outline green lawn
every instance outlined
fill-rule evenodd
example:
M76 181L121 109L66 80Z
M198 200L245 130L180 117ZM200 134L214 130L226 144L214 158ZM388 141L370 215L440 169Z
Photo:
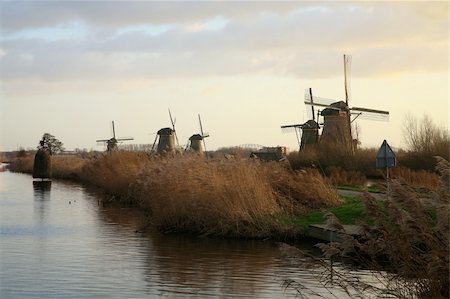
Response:
M291 224L301 229L305 229L311 224L323 224L326 220L324 215L328 212L332 212L339 220L343 224L355 224L358 219L369 220L366 215L364 211L364 205L361 199L356 197L342 195L341 197L345 202L341 205L337 206L321 211L316 211L300 216L294 218L289 221Z

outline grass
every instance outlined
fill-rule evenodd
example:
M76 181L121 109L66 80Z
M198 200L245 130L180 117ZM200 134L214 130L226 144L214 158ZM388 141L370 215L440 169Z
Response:
M283 219L291 223L300 229L303 230L307 229L308 226L312 224L324 224L326 221L325 214L329 212L333 213L338 219L340 223L345 224L355 224L361 220L371 221L367 216L365 212L363 200L357 197L347 196L340 196L343 200L342 204L319 211L313 211L300 216L289 219Z

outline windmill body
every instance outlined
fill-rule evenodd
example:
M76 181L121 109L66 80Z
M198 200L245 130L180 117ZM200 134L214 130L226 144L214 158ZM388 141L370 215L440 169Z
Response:
M331 104L330 108L326 108L320 112L323 117L323 128L320 140L321 143L325 143L344 146L345 148L349 148L353 145L353 140L351 132L350 115L348 107L343 101L339 101Z
M96 140L96 142L99 142L106 143L107 148L107 152L112 152L117 150L118 148L118 146L117 146L119 142L134 140L132 137L116 138L115 133L114 121L112 121L112 123L113 137L109 139Z
M160 154L175 153L175 132L172 128L166 127L168 128L164 128L160 129L157 133L158 138L159 136L159 141L157 147L157 153Z
M307 148L314 147L317 145L319 138L319 131L320 127L319 123L315 121L315 117L314 106L312 106L312 117L314 118L302 124L286 125L280 127L283 129L294 129L297 137L297 141L299 145L299 149L302 150ZM312 99L312 91L310 88L307 92L306 97Z
M206 147L205 138L206 138L210 136L209 134L204 132L200 115L198 115L199 124L200 134L196 134L192 135L189 139L189 147L188 145L189 150L197 153L201 155L202 156L204 155L206 151Z
M193 134L189 139L189 148L190 150L198 153L201 155L203 155L204 154L203 139L202 135L198 134Z

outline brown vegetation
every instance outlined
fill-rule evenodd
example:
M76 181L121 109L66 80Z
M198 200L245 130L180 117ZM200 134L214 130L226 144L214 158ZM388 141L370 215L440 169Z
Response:
M118 151L116 152L112 152L90 160L80 169L79 178L82 181L100 188L106 193L120 197L123 200L129 201L130 185L135 182L140 171L148 164L149 159L147 154L140 152L132 152Z
M186 231L203 234L244 236L251 237L272 237L274 232L284 232L285 228L275 219L277 215L289 213L297 213L314 207L325 207L339 202L335 192L329 188L318 174L313 175L293 173L280 164L274 163L260 163L246 159L230 160L210 160L193 157L174 157L176 158L151 163L141 173L137 182L133 187L134 192L133 197L138 198L141 205L147 207L152 213L152 220L156 226L163 230Z
M162 230L187 231L194 233L205 234L253 237L271 237L275 232L288 233L286 228L277 220L280 215L298 215L311 210L335 205L340 202L334 189L331 188L317 171L292 171L287 165L278 163L264 163L248 159L204 159L194 155L176 156L168 159L160 158L151 158L144 153L118 151L90 159L73 156L53 156L53 165L54 177L78 180L98 187L118 200L124 201L137 205L149 213L151 222ZM27 160L15 160L13 171L20 171L20 167L32 162ZM21 171L31 172L32 164L29 169L25 168Z
M377 149L359 149L352 153L345 148L341 147L337 147L319 146L319 147L307 149L300 152L294 152L289 155L288 159L293 169L300 169L310 167L316 168L329 179L330 183L334 185L364 185L369 177L374 178L381 178L382 174L375 168L375 162Z
M403 130L404 137L407 147L407 151L401 153L402 157L402 165L416 170L420 169L433 171L436 167L436 163L433 157L435 156L439 156L449 161L450 151L450 135L448 129L434 124L430 116L425 116L420 120L409 115L405 118Z
M428 171L424 170L413 170L405 167L396 167L391 170L391 177L395 179L400 179L407 183L410 186L414 188L419 191L421 190L425 191L437 191L440 186L440 182L439 175L433 172Z
M322 249L329 257L339 253L344 256L355 258L360 263L373 269L387 271L385 285L387 291L399 298L449 298L449 201L450 197L449 176L450 169L448 161L438 157L438 170L441 175L440 187L431 201L423 202L409 186L394 181L392 197L381 206L370 194L365 197L366 212L374 221L373 225L364 225L364 240L360 240L347 236L342 244L336 244L322 245Z

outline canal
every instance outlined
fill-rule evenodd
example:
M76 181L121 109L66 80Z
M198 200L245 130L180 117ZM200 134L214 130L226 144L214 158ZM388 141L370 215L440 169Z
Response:
M0 174L0 298L141 298L178 297L207 298L216 297L237 298L293 298L297 294L292 288L285 289L282 284L285 279L294 279L323 296L333 298L329 291L322 288L313 268L302 269L300 265L283 258L276 242L216 239L178 235L164 235L157 232L140 232L143 217L135 211L121 207L103 206L98 195L78 184L56 181L49 184L34 184L30 175L13 173L6 171Z

